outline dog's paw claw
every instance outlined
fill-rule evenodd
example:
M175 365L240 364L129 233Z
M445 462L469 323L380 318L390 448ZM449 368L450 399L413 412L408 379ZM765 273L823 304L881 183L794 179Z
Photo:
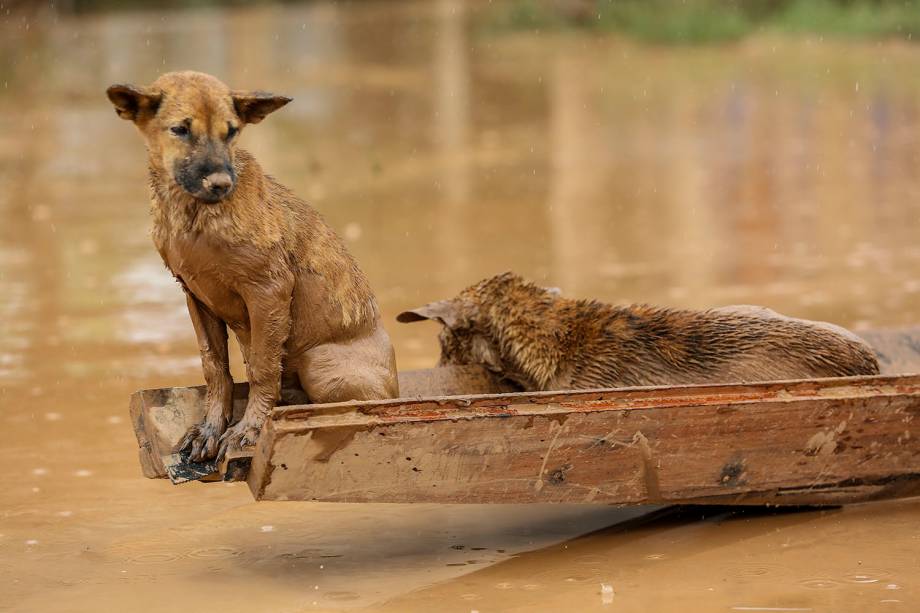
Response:
M217 453L221 438L222 432L216 427L207 423L201 423L191 427L176 446L173 452L189 451L189 459L194 462L202 462L214 458Z
M218 461L222 460L228 450L238 450L244 447L253 446L257 443L261 428L250 425L242 420L226 430L220 438L219 449L217 455Z

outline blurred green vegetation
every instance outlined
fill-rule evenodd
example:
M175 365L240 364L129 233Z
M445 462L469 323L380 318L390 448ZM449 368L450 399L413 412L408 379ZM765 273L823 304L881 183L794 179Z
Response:
M854 38L898 38L911 39L920 35L920 0L511 0L497 6L490 14L489 27L494 29L539 30L576 28L624 33L646 41L661 43L698 43L737 40L753 32L766 31L805 33Z
M298 0L0 0L0 11L5 9L25 11L51 10L64 13L88 13L121 10L179 9L221 6L245 6L255 4L274 4L290 2L294 2Z
M490 9L485 11L484 27L491 31L526 30L560 30L571 29L621 33L655 43L700 43L738 40L751 33L761 31L804 33L853 38L893 38L912 39L920 36L920 0L489 0ZM306 2L307 0L0 0L0 10L33 9L51 9L67 13L159 8L174 9L213 6L241 6L257 4ZM326 0L339 6L374 1L384 4L389 0ZM477 0L468 0L472 7Z

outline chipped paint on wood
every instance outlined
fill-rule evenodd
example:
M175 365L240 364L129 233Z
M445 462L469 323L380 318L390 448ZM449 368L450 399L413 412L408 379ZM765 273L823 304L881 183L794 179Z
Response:
M632 390L566 394L567 401L531 402L529 398L498 396L471 397L469 406L427 401L391 403L386 410L353 405L350 411L299 413L290 421L282 415L273 421L271 465L301 459L302 471L274 471L271 485L257 490L262 499L399 502L568 502L589 500L594 503L708 502L794 504L838 502L891 494L915 483L904 474L920 473L920 445L915 437L904 439L903 413L920 404L920 376L894 379L888 377L787 384L786 394L765 394L762 399L737 401L738 386L710 387L703 396L669 387L660 407L645 398L638 407L629 406ZM347 446L340 446L329 462L303 461L324 449L305 434L328 428L350 428ZM584 398L576 412L566 408L579 397ZM817 444L808 440L820 431L823 437Z

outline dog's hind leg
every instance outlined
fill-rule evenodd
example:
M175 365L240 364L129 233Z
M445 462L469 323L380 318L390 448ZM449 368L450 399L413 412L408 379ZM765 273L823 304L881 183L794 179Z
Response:
M378 400L397 397L399 393L394 354L385 332L380 327L370 335L347 343L330 343L314 347L305 354L298 367L298 374L303 388L312 403L323 403L359 400Z
M204 421L192 427L177 445L177 450L189 448L191 461L201 461L215 457L218 450L219 440L226 429L232 410L233 382L229 366L226 324L212 313L186 289L187 306L197 337L207 389L205 402L206 414Z

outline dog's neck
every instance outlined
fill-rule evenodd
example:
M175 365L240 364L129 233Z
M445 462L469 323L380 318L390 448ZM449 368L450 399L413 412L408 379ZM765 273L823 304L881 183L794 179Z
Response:
M152 158L148 159L148 174L153 224L153 238L158 244L173 234L207 234L217 239L232 243L257 241L265 245L276 244L282 237L281 220L269 209L258 204L266 201L266 180L261 168L251 154L244 150L237 150L234 161L234 170L237 177L237 183L233 193L222 201L212 204L201 201L191 196L177 184L168 171Z
M566 333L556 311L555 300L551 301L521 291L510 295L503 296L488 311L488 318L491 335L498 343L504 360L512 362L508 366L530 378L538 389L549 389L553 381L565 367L566 356L561 342Z
M296 208L298 217L296 227L287 226L292 210L283 208L280 202L300 201L284 187L266 175L251 154L237 149L234 161L237 184L231 196L215 204L204 203L194 198L178 186L168 171L150 160L148 166L153 225L152 238L165 261L167 248L173 238L204 237L209 241L235 247L241 245L269 251L286 242L299 266L313 271L328 283L333 299L342 307L342 326L372 325L379 317L377 304L366 278L333 231L314 210L304 203Z

